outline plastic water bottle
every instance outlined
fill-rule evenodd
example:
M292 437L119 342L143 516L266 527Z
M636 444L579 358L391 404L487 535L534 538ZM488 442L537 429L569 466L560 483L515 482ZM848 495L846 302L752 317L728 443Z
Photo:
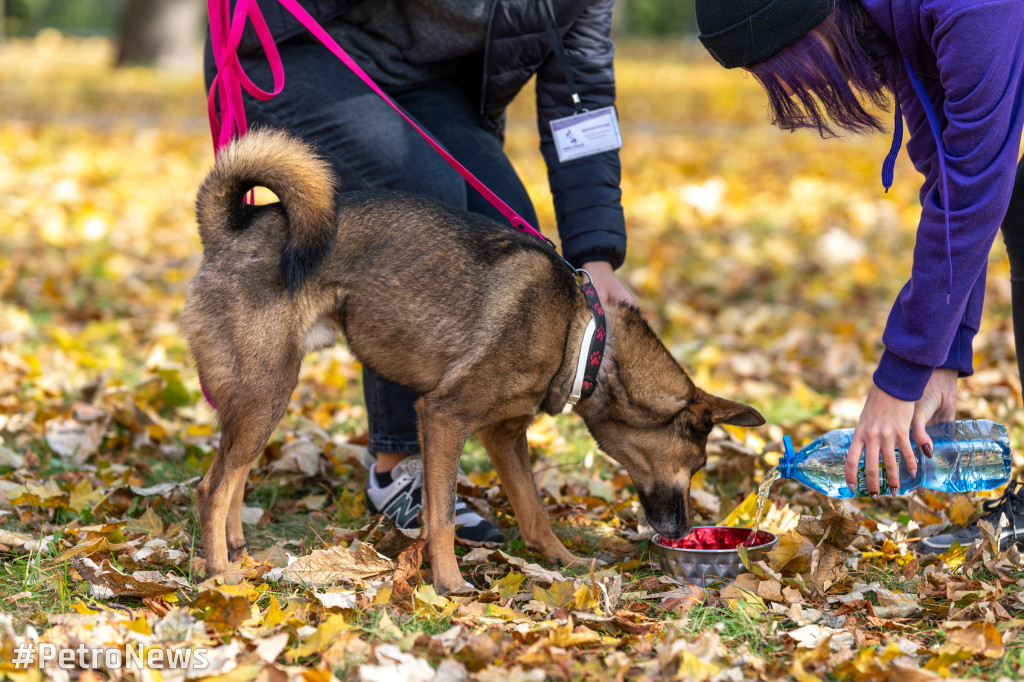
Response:
M965 420L932 425L926 429L933 442L933 457L929 459L911 439L918 467L916 475L911 477L903 454L897 446L895 453L899 471L899 495L921 487L946 492L966 492L998 488L1009 480L1011 464L1009 441L1005 426L988 420ZM790 436L783 437L785 452L778 466L783 478L792 478L826 495L836 498L867 497L868 493L863 455L860 464L856 490L850 491L845 482L845 463L854 428L833 430L814 440L795 453ZM889 489L884 461L880 456L879 467L879 490L883 492Z

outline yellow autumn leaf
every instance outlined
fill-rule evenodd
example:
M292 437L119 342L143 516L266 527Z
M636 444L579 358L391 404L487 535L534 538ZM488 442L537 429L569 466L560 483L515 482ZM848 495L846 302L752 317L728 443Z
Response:
M582 625L574 626L573 618L569 617L566 622L555 627L547 633L546 643L563 648L576 647L586 647L601 642L601 636L596 632Z
M569 606L575 603L575 589L573 586L573 581L555 581L550 588L545 589L535 584L533 586L534 599L554 608Z
M509 598L518 594L522 585L526 580L526 575L510 571L507 575L502 578L495 580L491 585L489 589L505 599Z
M269 586L265 583L261 583L257 586L245 581L230 585L218 585L212 588L226 595L235 595L245 597L251 604L259 599L269 590Z
M286 656L292 661L325 651L329 648L340 634L351 630L355 627L346 620L345 616L341 614L331 614L317 627L315 631L303 640L295 647L286 652Z
M966 559L966 548L954 542L953 546L945 552L939 555L939 558L943 560L950 570L955 571L963 565Z
M451 600L443 596L437 595L433 585L429 584L422 584L416 586L413 593L415 599L422 604L442 609L448 606Z
M756 513L757 497L757 492L752 492L731 512L717 524L721 526L750 526Z
M91 507L102 499L105 493L102 488L94 488L87 478L82 478L71 487L68 492L69 497L68 502L68 508L72 511L79 513Z
M78 613L86 615L94 615L100 612L99 610L94 610L89 607L83 602L78 602L71 604L71 608Z
M475 470L468 474L468 479L475 485L482 487L489 487L493 485L497 482L496 472L492 470L485 472Z
M722 670L721 666L701 660L694 653L684 650L679 653L678 664L678 671L677 675L686 680L707 680L715 676Z
M574 609L580 611L590 611L598 609L600 605L598 598L594 595L594 590L588 584L581 584L574 594Z

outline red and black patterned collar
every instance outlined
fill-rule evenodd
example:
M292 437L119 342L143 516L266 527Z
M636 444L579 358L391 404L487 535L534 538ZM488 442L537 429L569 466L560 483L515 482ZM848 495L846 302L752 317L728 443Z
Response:
M577 274L586 275L586 281L579 286L591 307L592 317L585 330L581 345L574 382L567 403L574 406L579 400L589 397L595 389L597 376L604 353L607 333L604 311L590 275L584 270L576 270Z

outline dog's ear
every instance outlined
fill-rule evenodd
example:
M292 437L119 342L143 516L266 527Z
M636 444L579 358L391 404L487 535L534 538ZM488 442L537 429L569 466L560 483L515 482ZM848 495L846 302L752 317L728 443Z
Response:
M712 425L717 424L726 424L747 427L756 427L764 424L765 420L761 414L753 408L738 402L711 395L706 395L698 402L691 405L691 410L699 414Z

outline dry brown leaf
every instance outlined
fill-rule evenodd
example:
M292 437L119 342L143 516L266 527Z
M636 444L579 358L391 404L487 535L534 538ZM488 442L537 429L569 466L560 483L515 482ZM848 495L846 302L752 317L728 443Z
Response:
M782 585L777 579L761 580L757 588L757 594L764 599L767 600L781 603L786 601L782 593Z
M692 584L688 584L676 592L684 593L679 595L670 593L662 595L663 599L658 608L664 611L674 611L676 614L681 615L691 608L704 602L705 596L705 591L702 587Z
M49 564L54 565L63 562L80 555L87 556L101 552L115 553L123 550L137 547L142 542L138 540L124 543L116 543L110 542L108 538L104 536L99 536L84 541L63 551L52 559Z
M946 622L944 626L946 634L946 642L943 648L951 647L992 658L1001 658L1004 653L1004 647L1002 635L994 624L980 621L966 623L954 623Z
M45 437L48 447L68 463L75 466L80 466L97 453L105 432L107 423L105 419L86 422L65 418L54 418L45 423Z
M914 557L904 566L904 568L901 575L904 580L910 580L916 577L920 567L920 563L918 558Z
M321 448L309 440L302 438L284 444L281 449L279 458L270 463L268 470L275 472L295 472L307 476L314 476L320 471Z
M753 574L747 573L741 573L735 580L720 591L720 596L723 600L728 599L739 599L743 600L758 599L758 589L761 582Z
M231 594L215 589L208 589L199 593L189 606L202 613L202 620L220 636L224 636L237 630L250 615L250 602L246 596L239 594Z
M13 551L18 554L24 554L43 551L48 548L53 539L53 535L40 538L35 538L27 534L0 529L0 550L5 551Z
M568 578L560 572L546 569L536 564L528 562L521 558L511 556L500 550L490 550L482 548L476 548L466 554L462 559L462 563L501 562L515 567L525 574L530 581L543 585L550 585L555 582L568 580Z
M284 580L310 586L317 586L338 583L351 583L361 580L382 576L395 570L395 563L379 553L368 543L360 543L355 550L339 547L317 550L308 555L300 557L283 570Z
M883 619L908 618L920 612L921 608L917 595L893 592L880 587L876 592L878 606L875 610L878 617Z
M768 553L768 563L771 569L777 572L785 571L799 573L805 570L809 564L813 545L795 531L790 531L779 536L779 545L773 550Z
M165 575L155 571L137 571L128 576L114 568L106 558L98 564L87 557L76 557L71 563L89 583L92 594L99 599L111 599L121 597L139 597L162 596L183 589L190 589L189 583L179 576Z
M949 513L951 522L959 526L967 526L974 520L977 514L977 510L973 503L967 495L954 495L949 503L950 507Z
M825 593L833 585L842 582L849 575L845 563L846 549L852 540L859 535L860 526L843 505L824 511L819 518L802 516L796 531L816 544L811 556L809 582L821 593Z
M422 557L426 542L425 538L420 538L399 554L397 561L397 567L393 577L392 590L393 599L406 600L413 594L413 587L409 581L420 582L419 575L423 557Z

